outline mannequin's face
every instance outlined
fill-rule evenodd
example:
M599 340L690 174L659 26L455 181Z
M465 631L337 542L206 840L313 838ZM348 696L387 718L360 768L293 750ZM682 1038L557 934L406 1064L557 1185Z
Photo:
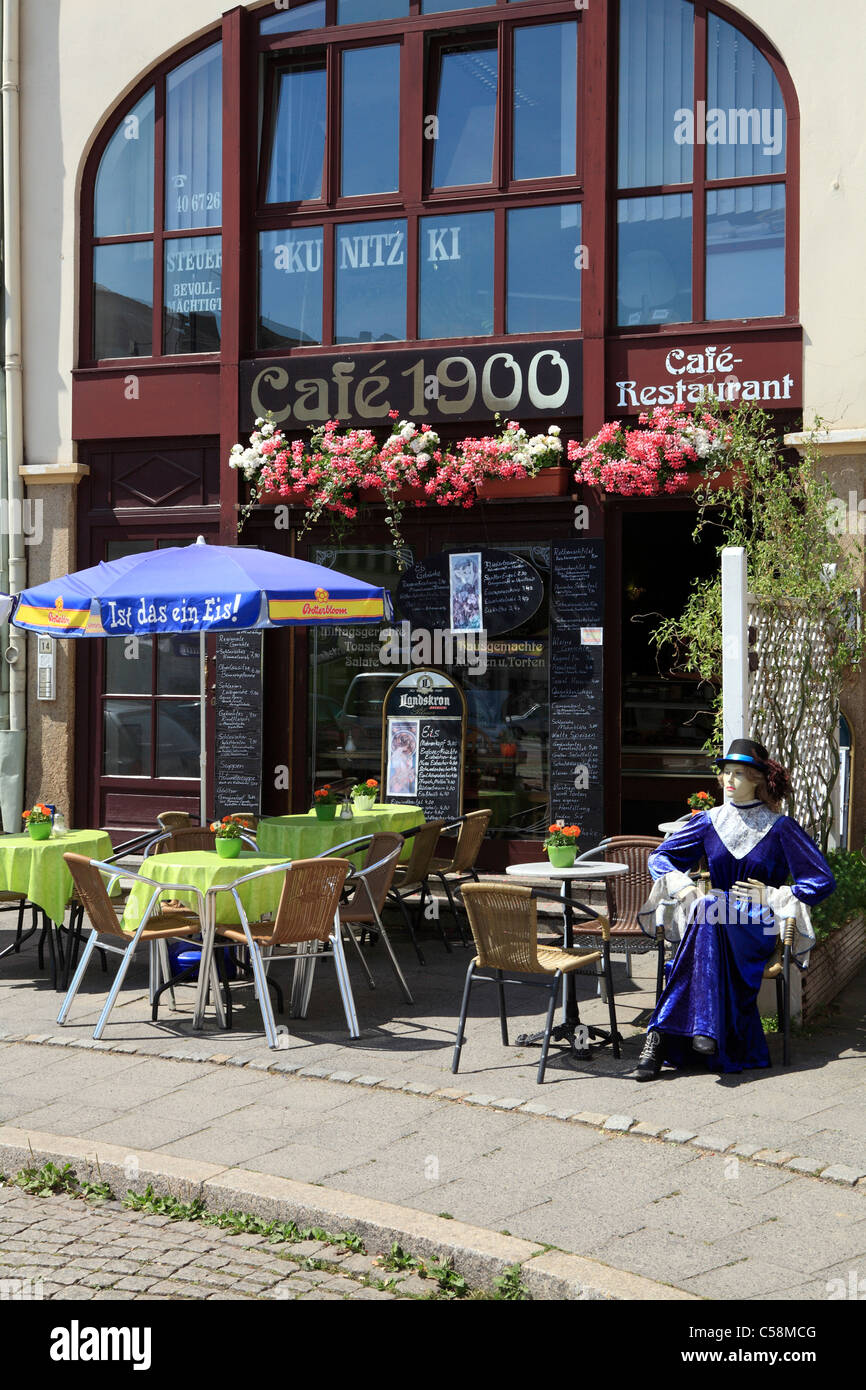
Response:
M757 780L754 775L754 770L743 764L735 763L726 763L723 768L722 779L722 784L726 800L739 804L754 801L756 797Z

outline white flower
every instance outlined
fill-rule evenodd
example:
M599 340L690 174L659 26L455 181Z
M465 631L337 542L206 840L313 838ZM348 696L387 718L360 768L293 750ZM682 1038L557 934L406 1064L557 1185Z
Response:
M559 436L561 432L560 427L556 425L551 425L548 430L548 435L555 436Z

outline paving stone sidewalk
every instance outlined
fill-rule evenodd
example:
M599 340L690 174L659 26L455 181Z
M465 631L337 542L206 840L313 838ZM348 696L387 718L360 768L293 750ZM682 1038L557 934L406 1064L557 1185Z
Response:
M11 1186L0 1187L0 1292L4 1297L67 1300L356 1300L391 1300L415 1296L428 1297L437 1286L409 1271L386 1272L369 1256L316 1240L272 1246L263 1235L233 1234L193 1221L174 1221L162 1215L146 1215L125 1209L119 1201L89 1202L60 1195L40 1199ZM392 1284L383 1290L366 1280ZM334 1269L315 1268L316 1263L332 1265Z

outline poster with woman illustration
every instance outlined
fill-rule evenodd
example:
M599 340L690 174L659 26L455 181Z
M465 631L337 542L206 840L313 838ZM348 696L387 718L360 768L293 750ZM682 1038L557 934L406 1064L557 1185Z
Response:
M417 795L419 720L391 720L389 722L389 733L387 755L387 771L386 796L413 796Z
M455 633L476 632L481 630L483 625L482 608L481 567L482 558L480 552L449 555L451 631Z

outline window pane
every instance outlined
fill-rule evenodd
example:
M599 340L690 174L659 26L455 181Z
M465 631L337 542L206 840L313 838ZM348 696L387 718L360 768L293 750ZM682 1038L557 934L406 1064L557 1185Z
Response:
M401 219L340 225L336 229L336 326L335 339L336 343L401 340L406 338L406 221Z
M708 19L707 178L712 179L766 175L785 172L786 115L780 87L770 65L753 44L734 27L710 13Z
M343 56L342 114L342 167L341 190L344 196L394 191L399 187L399 95L400 47L392 44L346 51Z
M409 12L409 0L338 0L337 11L337 23L342 24L359 23L397 17L407 16Z
M157 693L161 695L197 695L200 687L199 654L199 634L170 634L158 637L157 652Z
M172 701L157 702L157 750L156 777L200 778L199 700Z
M221 236L170 239L165 245L164 312L164 352L169 353L218 352L220 345L221 295Z
M165 225L168 230L219 226L221 222L222 160L222 45L217 44L200 53L168 75L166 89L166 206Z
M97 246L94 251L94 355L95 359L149 356L152 352L153 250L151 242Z
M753 186L709 192L707 198L706 316L709 320L783 315L785 310L785 190L783 185L774 184L767 186Z
M494 3L494 0L422 0L421 13L426 14L437 13L470 8L479 8Z
M662 197L621 199L618 206L618 322L621 326L669 322L688 322L691 318L692 241L692 195L670 195Z
M507 277L506 332L517 333L580 329L580 262L579 258L581 209L577 203L533 208L509 210L507 214Z
M319 226L274 231L259 234L259 300L258 345L261 348L321 343L322 333L323 269L323 228Z
M267 202L301 201L321 197L326 119L326 77L324 60L316 59L294 63L280 74L278 97L267 192Z
M495 39L445 46L442 51L437 109L438 131L434 144L433 187L485 184L491 182L497 95L498 60Z
M419 310L419 335L423 339L491 335L493 330L494 213L484 212L423 218L419 222L420 299Z
M151 776L151 700L106 699L103 705L103 773L107 775L130 776Z
M693 109L694 9L686 0L621 0L619 74L619 186L624 188L689 182L692 174L692 144L677 142L678 112Z
M285 13L279 13L260 20L260 32L263 36L301 31L305 29L323 27L325 23L325 0L310 0L310 3L302 4Z
M109 142L100 161L95 187L94 236L103 237L153 232L154 222L154 91L152 87L121 123Z
M150 694L152 685L152 638L145 636L134 638L107 638L105 649L105 672L104 689L107 694Z
M577 74L577 23L568 23L518 28L514 32L514 179L564 176L575 173L576 96Z

